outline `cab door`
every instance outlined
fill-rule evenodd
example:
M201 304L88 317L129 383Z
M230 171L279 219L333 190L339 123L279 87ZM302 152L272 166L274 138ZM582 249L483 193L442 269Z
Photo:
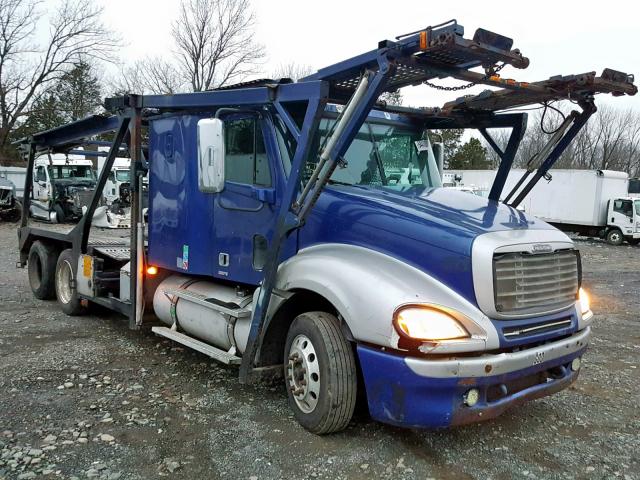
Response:
M276 219L276 191L274 187L274 164L277 154L273 147L274 142L265 142L265 135L272 135L267 123L256 116L225 118L224 129L225 156L224 161L224 189L213 195L214 207L213 237L215 241L214 270L218 276L237 282L257 285L262 279L269 241L272 237Z
M634 229L634 208L633 201L629 199L614 199L611 203L609 215L609 226L616 226L621 229L622 229L623 233L632 233Z
M38 201L43 202L47 202L49 199L49 184L47 170L45 166L40 165L35 168L33 179L33 198Z

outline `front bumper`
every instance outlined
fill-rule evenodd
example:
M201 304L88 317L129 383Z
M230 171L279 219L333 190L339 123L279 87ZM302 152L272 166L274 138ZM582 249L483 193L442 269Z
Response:
M400 356L362 345L358 345L358 355L362 368L370 413L378 421L404 427L438 428L465 424L495 418L508 408L561 391L577 379L578 371L572 370L572 363L575 358L582 356L587 347L590 331L588 327L567 338L517 352L439 360ZM467 406L464 401L465 395L471 389L478 389L479 401L473 406Z

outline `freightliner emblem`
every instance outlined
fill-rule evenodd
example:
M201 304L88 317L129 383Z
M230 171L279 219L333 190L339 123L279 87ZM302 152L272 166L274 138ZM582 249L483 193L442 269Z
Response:
M532 248L533 253L551 253L553 250L552 246L549 244L534 244Z

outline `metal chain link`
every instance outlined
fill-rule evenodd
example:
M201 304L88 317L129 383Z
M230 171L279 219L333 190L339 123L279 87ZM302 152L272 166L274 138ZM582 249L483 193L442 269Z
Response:
M474 86L478 84L478 82L471 82L467 84L459 86L443 86L434 84L428 81L424 81L423 83L428 86L435 89L439 90L448 91L458 91L467 89ZM506 62L501 65L497 66L486 73L482 80L488 80L491 76L496 74L506 66Z

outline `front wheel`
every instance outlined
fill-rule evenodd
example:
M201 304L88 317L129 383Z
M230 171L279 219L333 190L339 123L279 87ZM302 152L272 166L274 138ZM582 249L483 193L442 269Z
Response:
M356 364L352 348L343 335L335 316L324 312L308 312L300 315L295 318L288 332L285 350L285 381L287 386L289 403L298 422L307 430L316 434L326 434L342 430L349 424L356 404L357 382Z
M622 244L623 242L623 236L621 231L617 229L612 229L607 233L606 240L610 245L618 246Z
M81 315L87 313L87 307L83 305L82 300L78 297L75 283L74 266L72 251L71 249L66 249L59 255L56 267L55 282L56 297L64 313L71 316Z

